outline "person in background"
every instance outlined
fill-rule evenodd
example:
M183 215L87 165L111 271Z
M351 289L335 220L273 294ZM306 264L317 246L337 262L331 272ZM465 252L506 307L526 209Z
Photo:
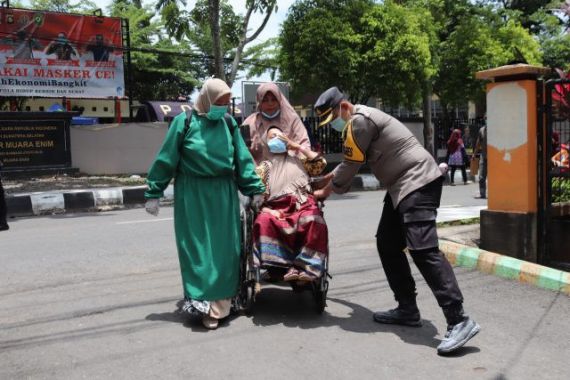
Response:
M570 141L566 144L562 144L559 151L552 156L551 161L554 166L566 169L570 167L569 153L570 145Z
M461 138L461 131L458 129L454 129L447 143L447 156L446 161L451 169L450 174L450 185L455 187L454 180L455 172L457 169L461 169L464 184L467 184L467 176L465 164L466 160L466 155L465 148L463 142Z
M270 82L259 85L256 95L257 103L257 111L249 116L242 124L249 126L251 139L251 144L250 151L256 163L260 163L269 157L269 151L267 146L263 139L270 126L276 126L291 140L300 144L304 149L311 150L311 145L306 128L298 115L275 83Z
M185 301L182 309L188 313L201 316L203 325L209 329L217 329L219 320L229 315L232 299L238 292L241 230L239 209L238 188L244 195L253 196L253 207L259 207L263 201L265 187L255 172L255 165L234 120L230 116L226 117L231 95L229 86L220 79L208 79L204 84L194 105L190 121L184 111L174 118L158 154L148 173L147 181L148 189L145 194L147 212L156 216L159 210L159 198L175 176L174 191L174 223Z
M552 153L554 154L560 151L560 136L558 132L557 131L553 131L552 134Z

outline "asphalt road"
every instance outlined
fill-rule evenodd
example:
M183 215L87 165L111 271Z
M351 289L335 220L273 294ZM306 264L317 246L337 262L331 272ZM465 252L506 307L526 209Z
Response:
M418 301L424 322L422 329L382 325L372 322L372 311L393 307L394 303L375 250L374 235L384 192L350 193L327 201L325 212L330 231L330 259L332 279L327 310L323 315L316 315L310 293L296 294L286 288L266 287L259 296L252 316L241 316L228 321L215 331L205 331L197 321L190 321L176 313L181 290L172 226L172 208L166 206L155 219L141 209L89 214L66 215L20 219L11 222L11 230L0 235L0 379L36 378L71 379L168 379L172 378L301 379L569 379L570 375L568 360L570 336L570 297L469 270L455 268L465 299L465 309L482 325L482 332L454 357L438 357L435 349L446 329L443 316L428 288L413 266L419 293ZM471 199L477 185L445 187L442 205L455 207L484 205L484 201Z

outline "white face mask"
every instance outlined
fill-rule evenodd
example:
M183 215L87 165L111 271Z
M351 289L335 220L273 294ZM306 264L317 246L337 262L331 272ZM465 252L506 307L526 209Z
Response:
M276 118L280 113L280 109L278 109L272 114L268 114L264 112L261 112L264 118L271 120L272 119Z
M339 116L338 116L333 120L330 123L331 127L336 131L338 132L342 132L346 124L346 121L341 117L342 113L342 106L340 109Z

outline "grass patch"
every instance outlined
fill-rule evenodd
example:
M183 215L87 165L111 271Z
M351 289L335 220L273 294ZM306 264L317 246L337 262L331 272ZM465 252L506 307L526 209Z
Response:
M478 217L474 217L476 218L469 218L451 221L437 223L437 227L446 227L457 226L468 225L479 224L480 222L480 218Z

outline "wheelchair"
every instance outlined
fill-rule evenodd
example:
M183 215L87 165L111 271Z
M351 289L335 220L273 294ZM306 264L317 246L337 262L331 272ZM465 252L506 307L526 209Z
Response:
M253 226L256 215L255 211L250 207L251 199L240 194L241 244L239 288L237 298L238 304L241 311L247 314L251 314L255 302L256 296L261 290L263 274L267 269L262 263L260 267L254 266L253 233ZM322 314L327 305L326 301L329 284L329 279L332 279L328 271L328 255L324 261L324 267L321 276L314 281L305 283L301 285L298 283L289 283L294 293L300 293L306 291L311 291L315 302L315 310L318 314ZM283 286L286 283L274 282L270 283ZM322 203L320 203L320 209L322 210Z

